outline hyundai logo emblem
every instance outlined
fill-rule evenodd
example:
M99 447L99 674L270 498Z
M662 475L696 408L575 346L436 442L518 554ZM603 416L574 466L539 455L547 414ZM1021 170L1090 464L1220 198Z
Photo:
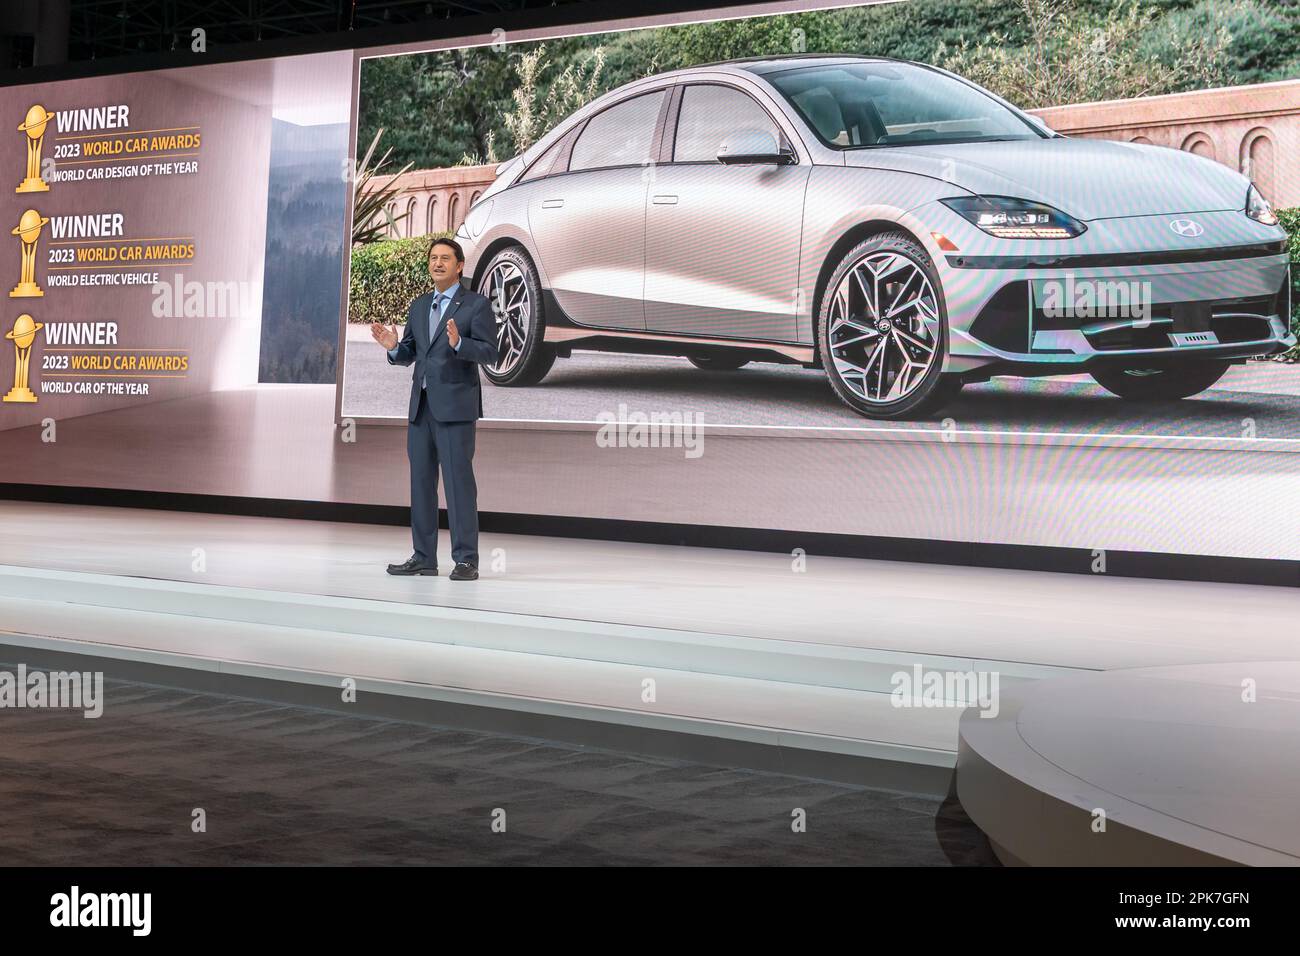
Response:
M1170 221L1170 227L1177 235L1187 238L1194 238L1203 234L1204 230L1200 224L1192 220L1186 219L1178 219Z

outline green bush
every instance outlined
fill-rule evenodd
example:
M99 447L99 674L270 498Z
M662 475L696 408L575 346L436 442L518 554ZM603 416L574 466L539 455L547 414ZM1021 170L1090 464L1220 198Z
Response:
M451 236L449 231L414 238L385 240L356 246L352 249L349 289L349 321L357 323L404 323L410 302L433 287L428 271L428 258L430 245L434 238Z

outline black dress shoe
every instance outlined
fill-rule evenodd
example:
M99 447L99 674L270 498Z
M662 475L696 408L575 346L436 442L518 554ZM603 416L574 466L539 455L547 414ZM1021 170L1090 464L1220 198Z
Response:
M457 563L449 576L450 580L460 581L475 580L479 577L477 566L466 563Z
M435 576L439 573L436 565L426 564L424 560L413 554L407 561L401 564L388 564L387 573L391 575L404 576L420 575L425 576Z

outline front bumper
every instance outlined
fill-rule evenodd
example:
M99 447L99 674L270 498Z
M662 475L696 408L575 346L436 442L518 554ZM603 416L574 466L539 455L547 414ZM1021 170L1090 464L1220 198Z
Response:
M930 248L942 281L949 319L948 371L974 378L995 374L1066 374L1102 365L1131 366L1135 361L1157 365L1200 359L1233 360L1278 353L1297 345L1290 323L1289 255L1282 230L1253 222L1237 211L1196 214L1206 231L1196 247L1189 247L1167 227L1175 215L1094 221L1083 235L1071 241L1024 243L994 239L954 214L944 217L940 208L927 210L940 220L938 230L958 245L959 253Z

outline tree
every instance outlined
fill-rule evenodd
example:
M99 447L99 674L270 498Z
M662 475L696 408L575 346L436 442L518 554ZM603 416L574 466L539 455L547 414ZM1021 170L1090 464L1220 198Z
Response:
M995 33L973 45L963 39L956 47L940 46L935 59L945 68L987 88L1022 107L1030 109L1081 102L1147 96L1222 83L1226 79L1222 61L1232 36L1221 21L1202 32L1181 38L1181 49L1156 51L1143 41L1153 33L1158 11L1135 0L1118 0L1100 17L1081 8L1074 0L1019 0L1029 33L1025 45L1014 44L1005 33Z
M511 135L515 153L522 153L561 120L606 91L607 87L602 84L602 72L605 60L605 48L597 46L566 65L547 81L544 75L548 66L546 43L520 56L516 66L517 84L512 92L514 107L503 116L504 125Z
M909 0L891 3L548 39L543 43L516 43L363 60L358 142L367 142L381 126L387 129L393 162L435 169L465 162L495 162L526 149L562 118L603 92L652 73L740 57L846 52L944 65L1028 107L1165 93L1205 86L1285 78L1300 75L1300 0L982 0Z

